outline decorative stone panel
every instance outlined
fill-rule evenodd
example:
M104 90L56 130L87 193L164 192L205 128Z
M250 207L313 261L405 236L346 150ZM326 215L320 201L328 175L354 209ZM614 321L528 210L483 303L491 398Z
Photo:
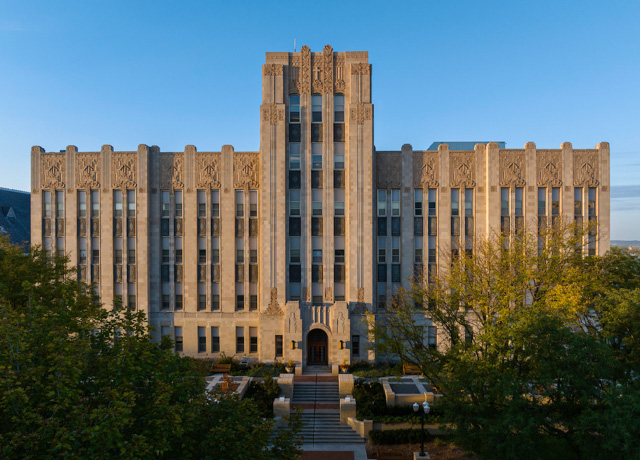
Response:
M597 151L583 150L573 150L573 169L574 185L581 187L597 187L599 184L599 156Z
M122 283L123 277L123 266L121 265L115 265L115 282L118 283Z
M100 154L98 153L77 153L76 158L75 172L76 174L76 187L79 189L96 189L100 188L101 167Z
M135 236L136 234L136 218L132 217L131 218L127 218L127 235L130 236Z
M305 44L301 49L300 53L301 67L300 83L299 88L301 94L311 94L311 53L309 47Z
M370 75L371 73L371 64L367 63L357 63L351 65L351 74L354 75Z
M184 153L165 153L160 155L159 161L160 165L160 188L165 190L176 189L184 189Z
M137 186L137 154L133 152L112 152L111 179L111 184L113 189L135 189Z
M175 236L183 236L183 218L176 218L175 221Z
M542 187L558 187L562 186L562 154L561 150L536 150L536 168L537 186Z
M259 167L258 156L256 153L242 152L234 153L234 187L237 189L257 189L259 186Z
M115 218L114 221L114 236L118 237L122 237L123 229L122 218Z
M331 287L327 287L325 288L324 297L326 302L333 302L333 291Z
M220 283L220 265L218 264L212 266L212 282L216 283Z
M512 188L519 187L524 187L526 184L526 163L525 152L521 150L500 150L499 155L499 175L501 187L508 187Z
M249 220L249 236L252 237L257 237L259 232L258 231L259 227L258 223L258 219L254 218L253 218Z
M218 218L213 218L212 221L211 226L212 236L216 237L220 235L220 219Z
M350 118L352 121L356 121L358 125L363 125L365 120L372 120L372 109L369 105L365 106L365 103L359 102L356 107L350 110Z
M323 78L323 92L326 94L333 94L334 82L334 71L333 64L334 66L333 49L328 43L323 50L323 63L324 67Z
M436 188L440 185L438 181L439 175L439 158L437 152L414 152L413 157L413 178L414 188L421 188L425 189L432 188Z
M291 56L289 64L289 94L296 94L300 92L300 56Z
M178 264L176 265L175 266L175 273L176 281L180 281L180 283L183 279L183 273L184 271L183 266L182 264Z
M475 177L476 171L475 151L454 151L450 153L450 186L453 188L471 188L475 187L476 183Z
M100 233L100 223L99 218L92 218L91 221L91 236L94 237L99 237Z
M60 237L65 235L65 220L62 218L57 218L56 221L56 236Z
M263 120L270 123L272 125L276 125L278 121L284 121L284 106L279 106L275 103L265 103L263 109Z
M66 171L65 160L65 154L41 154L41 187L44 189L61 189L65 188L65 184L64 180Z
M136 281L137 279L137 265L133 264L129 265L128 266L128 282L132 283Z
M87 220L85 219L79 219L78 222L78 236L81 237L86 237L87 231Z
M267 308L262 314L275 315L280 315L284 314L283 310L281 309L277 299L277 288L271 288L271 295L270 302Z
M220 189L220 154L216 153L196 153L196 188L201 189Z
M201 237L205 237L207 232L206 231L206 219L204 218L199 218L198 221L198 236Z
M87 266L83 264L79 265L78 266L78 280L82 282L86 282L87 280Z
M45 237L51 237L52 231L52 222L51 218L45 218L43 224L43 233Z
M283 65L277 64L267 64L263 66L263 75L268 76L272 76L283 75Z
M334 92L343 94L346 92L345 73L345 57L343 53L334 53L334 77L335 81L334 86Z
M378 152L376 155L376 188L382 189L395 188L400 188L402 185L402 160L400 152Z
M206 265L198 265L198 278L199 282L206 282Z

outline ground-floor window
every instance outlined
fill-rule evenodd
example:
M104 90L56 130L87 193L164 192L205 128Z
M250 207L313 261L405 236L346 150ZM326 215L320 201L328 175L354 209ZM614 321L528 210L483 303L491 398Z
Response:
M360 339L359 335L353 335L352 338L351 343L352 347L352 355L356 357L360 356Z
M281 335L276 335L275 338L275 356L278 357L282 357L283 355L283 336Z
M244 328L242 327L236 327L236 353L244 353Z

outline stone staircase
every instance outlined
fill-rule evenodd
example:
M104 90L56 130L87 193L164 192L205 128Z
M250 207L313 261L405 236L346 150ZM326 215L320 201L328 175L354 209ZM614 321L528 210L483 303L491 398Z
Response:
M303 427L301 432L304 444L319 444L323 443L342 444L363 444L364 440L349 426L340 424L339 400L339 390L337 377L318 377L312 378L304 376L294 378L294 392L292 406L302 408L304 412L302 416Z

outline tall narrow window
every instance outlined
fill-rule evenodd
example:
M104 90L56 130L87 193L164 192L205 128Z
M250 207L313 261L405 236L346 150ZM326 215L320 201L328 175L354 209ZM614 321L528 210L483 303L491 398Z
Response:
M283 355L283 336L281 335L276 335L275 338L275 357L282 357Z
M206 328L204 327L198 327L198 352L201 353L206 352L207 347L206 346Z
M400 237L392 237L392 263L397 264L401 263L400 262Z
M514 208L515 218L515 230L516 234L521 234L524 230L524 212L523 214L524 188L522 187L516 187L515 190Z
M300 123L300 95L291 95L289 98L289 123Z
M423 190L421 189L415 189L414 192L414 216L419 217L423 216Z
M460 203L460 190L452 187L451 192L451 215L452 217L456 217L460 215L459 211Z
M345 150L344 143L334 143L334 170L344 170L345 166ZM334 184L334 188L338 186Z
M197 193L198 218L205 218L206 216L206 198L205 191L203 190L198 190Z
M334 189L334 216L344 216L345 210L345 189Z
M85 190L79 190L78 193L78 218L86 218L87 207L86 198L87 195Z
M435 189L429 189L428 192L428 215L431 216L436 216L437 204L436 200L437 198L437 190Z
M538 188L538 216L546 216L547 214L547 189L545 188Z
M552 190L551 204L552 210L552 216L559 216L560 214L560 188L555 186Z
M236 214L236 218L243 218L244 216L244 191L242 190L236 190L235 193Z
M122 195L122 191L118 190L114 190L114 217L118 218L122 217L123 211Z
M391 192L391 215L394 216L400 216L401 212L401 208L400 203L401 205L400 190L398 189L392 189Z
M385 264L386 262L386 243L387 237L378 237L377 241L378 247L378 255L377 259L379 264Z
M422 237L415 237L414 240L414 263L417 264L422 264L423 260L423 241Z
M361 356L360 355L360 336L358 335L353 335L352 338L351 342L352 356L357 357Z
M127 263L131 265L135 264L136 263L135 250L135 238L131 237L127 238Z
M128 190L127 193L127 217L135 217L136 204L135 201L135 191L133 190Z
M236 283L236 311L243 311L245 307L244 284L240 283Z
M249 352L252 353L257 353L258 351L258 328L256 327L250 327L250 348Z
M289 192L289 216L300 216L300 189L290 189Z
M219 218L220 212L219 194L219 190L214 190L211 192L212 214L212 218Z
M183 336L182 327L178 326L177 325L174 329L175 339L175 351L178 352L182 352L183 350Z
M183 216L183 208L182 191L180 190L176 190L175 192L174 190L175 206L175 217L179 218Z
M211 328L211 352L214 353L219 353L220 351L220 344L219 327L215 326Z
M64 216L64 191L57 191L55 192L56 200L56 218L63 218Z
M46 218L51 218L51 192L46 190L42 192L43 200L43 217Z
M312 110L312 123L322 123L322 95L315 94L311 96Z
M79 254L78 258L78 262L81 266L87 263L87 243L86 238L82 237L78 239L78 250Z
M577 188L577 186L574 190L574 215L576 218L576 222L578 221L577 217L582 217L583 213L583 198L582 200L583 193L583 189L581 188Z
M249 193L249 198L250 210L249 217L250 217L254 218L258 216L258 194L257 190L250 190Z
M198 282L198 292L197 309L198 311L202 311L206 309L206 283L202 282Z
M300 143L289 143L289 170L301 170L301 160L300 147Z
M313 142L312 145L312 170L322 170L323 166L323 161L322 146L323 144L319 142Z
M97 190L92 190L91 193L91 217L94 218L99 218L99 210L100 206L99 197L99 191Z
M383 189L379 189L377 192L377 213L378 217L382 217L386 216L387 202L387 191Z
M313 189L312 192L312 215L315 216L322 216L322 190L320 189Z
M339 94L334 96L334 123L341 123L345 121L344 116L344 108L345 100L344 95Z
M289 239L289 260L291 264L300 264L300 237L293 237Z
M244 345L244 327L236 327L236 353L244 353L245 348Z
M118 237L114 238L114 263L118 265L122 264L122 262L123 242L121 237Z
M509 234L511 229L510 220L510 189L505 187L501 188L501 232L504 234Z
M170 217L170 195L169 191L167 191L163 190L162 192L161 190L161 217L166 218Z

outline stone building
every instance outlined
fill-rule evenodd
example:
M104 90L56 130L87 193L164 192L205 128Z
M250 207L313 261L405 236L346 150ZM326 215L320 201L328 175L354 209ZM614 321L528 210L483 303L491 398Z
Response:
M163 152L156 146L140 145L136 151L115 151L107 144L98 152L78 152L75 146L51 154L38 147L32 148L32 243L69 254L81 280L94 283L102 301L107 307L120 295L124 303L146 313L158 339L162 333L174 337L177 350L198 357L218 356L220 352L268 361L290 359L305 365L375 358L368 347L364 313L382 311L389 296L416 272L434 273L443 261L438 248L472 251L475 240L498 228L505 230L527 225L535 232L536 222L559 216L599 221L599 238L585 242L585 251L601 254L609 248L609 145L601 142L595 149L574 150L569 142L559 148L539 150L531 141L521 149L506 149L499 142L479 143L454 151L445 143L437 143L428 150L414 150L409 144L396 151L376 151L373 142L374 109L371 97L371 69L367 52L334 52L328 44L321 53L311 52L307 45L298 52L267 53L262 70L262 102L260 108L260 151L240 152L225 144L220 151L199 151L191 144L182 152ZM437 342L437 328L431 327L429 341Z

